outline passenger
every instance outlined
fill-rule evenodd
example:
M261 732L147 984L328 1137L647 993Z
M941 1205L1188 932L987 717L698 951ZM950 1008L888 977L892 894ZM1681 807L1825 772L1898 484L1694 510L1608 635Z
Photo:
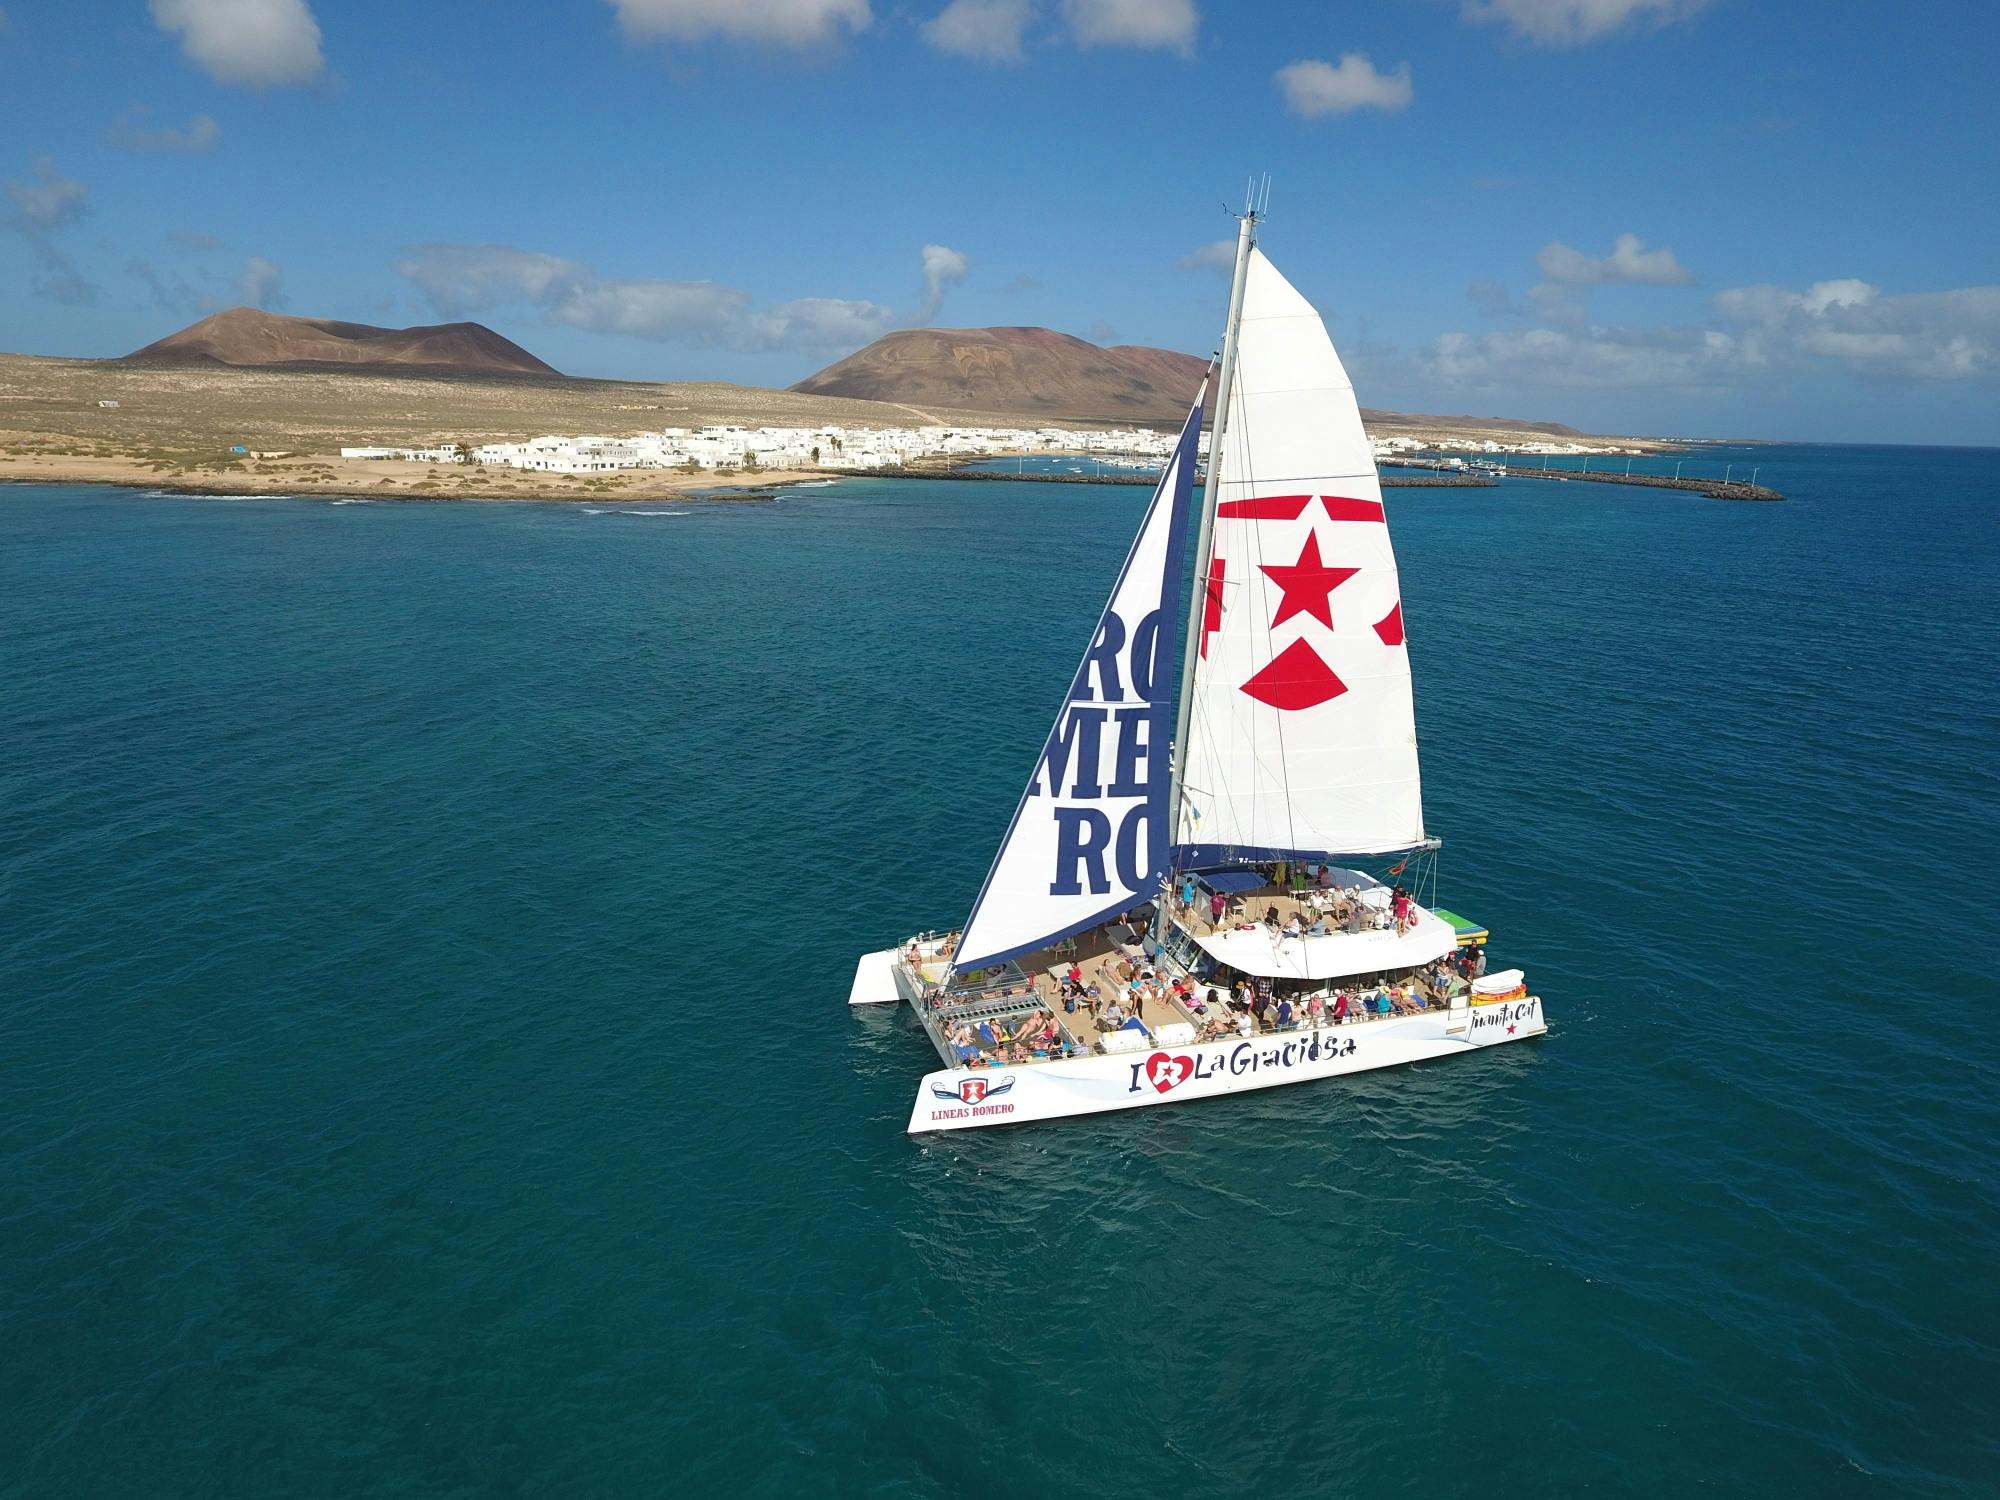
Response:
M1283 925L1282 934L1288 938L1299 938L1303 932L1299 917L1295 914Z
M1209 904L1211 923L1211 931L1218 929L1222 924L1226 907L1226 899L1221 892L1212 892Z
M1334 1004L1330 1014L1332 1020L1336 1023L1343 1023L1349 1019L1350 1013L1350 1002L1348 994L1343 990L1336 991Z
M1194 909L1196 897L1196 885L1193 875L1184 877L1181 887L1181 904L1184 911L1190 912Z
M1275 904L1270 904L1264 918L1265 925L1275 928L1280 925L1280 918L1278 909Z
M1312 1026L1316 1029L1324 1024L1325 1014L1325 1002L1322 994L1316 992L1311 997L1307 1005L1308 1013Z
M1287 1030L1292 1028L1294 1015L1292 1001L1287 997L1280 1000L1276 1008L1276 1029Z
M1236 1028L1238 1035L1244 1038L1249 1038L1255 1035L1255 1026L1249 1014L1245 1013L1237 1017Z
M1066 976L1066 983L1081 990L1083 981L1082 972L1079 963L1073 960L1068 968Z
M1331 867L1322 863L1318 868L1316 879L1316 884L1319 890L1325 891L1331 888L1332 884Z
M972 1066L980 1052L974 1042L970 1027L961 1022L949 1033L949 1041L960 1065Z

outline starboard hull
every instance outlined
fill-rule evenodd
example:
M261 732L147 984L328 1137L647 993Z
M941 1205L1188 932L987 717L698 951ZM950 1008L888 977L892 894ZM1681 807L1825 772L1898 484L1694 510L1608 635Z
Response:
M908 1128L911 1134L1023 1123L1187 1101L1333 1077L1465 1053L1544 1034L1548 1026L1539 997L1346 1025L1000 1068L940 1070L926 1075L920 1083Z

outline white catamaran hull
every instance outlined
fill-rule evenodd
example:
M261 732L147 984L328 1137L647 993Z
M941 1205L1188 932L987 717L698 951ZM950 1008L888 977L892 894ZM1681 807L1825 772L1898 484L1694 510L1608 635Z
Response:
M915 1133L1021 1123L1190 1100L1302 1082L1427 1060L1541 1035L1547 1030L1540 998L1531 997L1415 1016L1384 1018L1346 1025L999 1068L942 1070L923 1077L907 1131Z

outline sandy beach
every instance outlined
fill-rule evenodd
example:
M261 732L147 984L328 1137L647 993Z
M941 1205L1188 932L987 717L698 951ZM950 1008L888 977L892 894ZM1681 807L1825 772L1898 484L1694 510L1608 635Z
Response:
M260 494L355 496L417 500L514 500L583 501L699 498L716 501L752 501L770 498L776 487L832 477L814 470L741 470L726 472L629 471L615 474L560 474L489 466L353 460L309 455L275 460L249 459L206 467L164 468L154 461L112 455L0 452L0 485L89 483L171 490L183 494L245 495Z

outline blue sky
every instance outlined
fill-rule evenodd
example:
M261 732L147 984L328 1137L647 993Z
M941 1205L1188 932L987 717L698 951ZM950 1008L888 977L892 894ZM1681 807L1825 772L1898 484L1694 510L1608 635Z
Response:
M1941 0L1912 8L1715 0L1378 0L1370 5L1131 0L0 0L0 350L97 356L123 353L216 308L248 300L288 312L396 324L476 317L573 374L787 384L895 325L1045 324L1096 339L1208 351L1218 335L1225 281L1203 250L1233 231L1224 209L1254 170L1274 177L1266 250L1325 311L1367 405L1553 418L1600 430L1861 441L2000 443L2000 118L1996 8Z

